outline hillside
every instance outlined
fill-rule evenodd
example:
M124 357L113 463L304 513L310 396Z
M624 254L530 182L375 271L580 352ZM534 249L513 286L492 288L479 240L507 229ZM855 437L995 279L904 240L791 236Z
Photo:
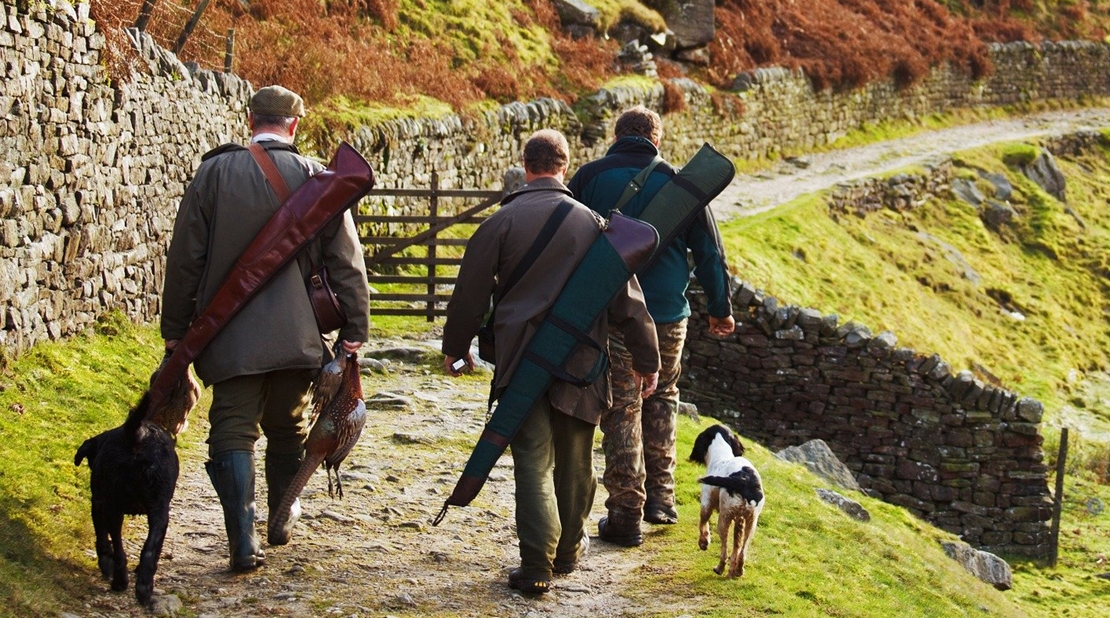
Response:
M769 502L757 534L748 573L739 583L713 576L714 553L694 550L698 467L681 460L678 469L680 525L651 530L647 546L627 553L597 542L582 572L558 581L555 594L538 602L515 595L503 584L505 569L513 564L509 470L501 466L473 507L452 510L441 529L429 526L480 428L487 373L454 382L439 374L435 354L386 352L389 347L435 348L435 341L413 342L426 324L377 318L371 355L383 359L387 370L364 378L372 420L346 468L349 496L340 503L325 499L321 475L307 491L304 541L268 552L273 563L255 575L231 576L222 569L219 511L203 471L204 402L178 445L184 467L157 589L184 604L178 615L305 615L488 616L768 616L1102 616L1110 532L1097 506L1110 499L1110 488L1097 482L1106 472L1106 454L1073 434L1079 455L1068 469L1059 566L1011 558L1016 588L1003 594L968 576L938 549L938 541L952 538L893 507L853 493L874 517L869 525L856 522L814 498L814 488L827 486L797 466L780 462L758 444L744 440L767 485ZM973 357L989 368L1036 376L1049 394L1060 371L1100 352L1099 308L1057 291L1062 284L1082 291L1099 286L1082 247L1104 255L1105 215L1095 207L1110 171L1105 150L1058 161L1070 180L1078 215L1087 219L1085 232L1004 162L1029 148L1010 145L961 153L959 166L1005 174L1019 191L1014 206L1038 222L1035 239L1021 225L1006 237L991 239L961 203L932 203L915 212L832 221L814 198L724 225L736 272L790 302L825 308L881 328L900 310L899 342L924 349L935 344L952 361ZM52 616L63 610L81 617L144 615L127 595L112 594L96 574L88 516L87 469L72 467L72 453L82 439L118 423L157 360L159 342L154 327L134 327L111 315L87 336L39 346L0 370L0 584L1 616ZM921 253L913 228L951 242L990 282L1004 281L1028 315L1027 343L999 342L996 356L975 337L945 337L957 323L984 337L1003 336L1008 323L940 259L892 259L888 251L896 245L911 258ZM915 276L930 275L938 289L918 291L931 313L911 312L902 295L924 287ZM684 455L704 419L682 419L679 452ZM1052 320L1072 311L1083 330L1063 338ZM1070 388L1058 395L1095 411L1101 401ZM1058 249L1062 261L1023 251L1033 240ZM128 552L134 557L144 528L140 519L128 525ZM891 264L876 278L864 266L880 260ZM834 286L825 267L845 274Z
M651 34L665 29L664 16L675 10L674 0L593 0L599 12L594 35L576 38L564 30L554 0L510 0L495 3L469 0L220 0L209 4L180 53L181 59L219 70L224 66L228 30L235 29L233 70L256 85L280 82L304 93L310 104L326 114L350 113L350 107L397 108L414 112L449 109L464 113L476 106L551 96L572 102L630 68L616 60L621 45L632 35L652 47ZM819 88L850 87L892 76L901 84L913 83L935 65L948 62L975 77L991 71L984 44L1020 40L1103 39L1110 21L1110 7L1105 3L1068 0L754 0L724 0L714 3L715 33L709 45L685 61L675 60L669 49L653 49L659 72L664 81L685 75L727 91L737 73L763 66L802 68ZM110 33L116 74L128 71L127 45L117 28L134 24L145 0L91 0L92 16ZM171 50L199 4L182 0L145 1L154 7L146 29L165 47Z

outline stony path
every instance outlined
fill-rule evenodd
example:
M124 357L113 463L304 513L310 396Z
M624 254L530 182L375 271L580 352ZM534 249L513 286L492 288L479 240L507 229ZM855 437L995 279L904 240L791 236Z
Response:
M1084 130L1095 130L1110 127L1110 108L1085 109L1047 112L1027 116L996 120L955 127L845 150L806 155L795 160L778 162L772 169L754 174L738 174L732 183L713 203L712 208L719 221L760 213L804 195L827 189L841 183L877 175L943 158L954 152L997 142L1066 134Z
M419 359L439 359L437 342L398 342L393 346L379 342L367 356L381 359L386 371L363 375L369 420L359 442L344 466L345 499L330 500L324 473L318 470L302 495L304 514L290 546L266 547L266 566L249 574L232 574L226 570L226 550L221 511L204 469L206 425L203 410L195 413L179 445L183 471L172 505L171 522L156 582L155 614L202 616L524 616L618 616L636 613L634 600L620 596L621 581L645 561L648 549L620 550L596 540L580 571L555 579L555 591L541 598L524 597L505 585L507 570L518 564L513 523L511 458L504 456L480 495L469 508L454 508L437 528L430 523L449 494L484 423L488 373L454 381ZM103 581L74 603L69 615L86 617L147 616L135 603L131 592L114 594ZM134 561L145 535L145 521L135 518L127 523L128 553ZM263 478L258 473L259 528L264 536L266 510ZM596 521L604 511L595 507L590 529L596 534ZM600 487L597 505L603 505L604 491Z

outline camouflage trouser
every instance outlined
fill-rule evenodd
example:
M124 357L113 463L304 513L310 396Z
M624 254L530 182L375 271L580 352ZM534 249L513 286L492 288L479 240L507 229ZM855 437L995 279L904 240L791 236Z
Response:
M681 354L685 339L687 323L685 319L673 324L656 324L662 365L657 391L648 400L641 400L632 369L632 359L619 332L613 332L610 337L611 383L614 404L600 419L606 463L603 482L609 495L605 505L614 520L640 521L645 503L674 506L674 471L676 463L675 425L679 396L677 384L681 369Z

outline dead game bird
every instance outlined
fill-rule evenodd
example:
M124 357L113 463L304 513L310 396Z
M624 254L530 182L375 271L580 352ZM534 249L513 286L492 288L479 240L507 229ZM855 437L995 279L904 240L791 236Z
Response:
M271 536L279 536L278 532L284 528L291 514L291 509L316 468L323 464L328 475L329 496L343 495L339 474L339 467L353 448L361 434L366 421L366 406L363 398L357 354L340 354L334 364L341 368L341 380L331 396L314 395L313 423L305 445L305 457L284 495L281 505L269 516L268 531ZM333 489L331 473L335 472L335 484ZM335 374L334 369L327 372L331 375Z

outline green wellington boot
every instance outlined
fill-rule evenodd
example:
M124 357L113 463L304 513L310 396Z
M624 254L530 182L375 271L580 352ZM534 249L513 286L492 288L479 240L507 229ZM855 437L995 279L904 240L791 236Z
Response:
M266 454L265 469L267 488L268 518L269 524L267 530L267 542L271 545L284 545L290 542L295 525L301 514L299 499L295 500L290 508L290 514L284 526L276 528L272 525L274 521L274 514L279 507L289 486L300 468L302 456L298 455L274 455Z
M207 471L221 502L229 544L230 566L233 571L248 571L261 566L264 561L264 554L260 547L255 526L254 453L247 451L229 451L217 455L205 464Z

